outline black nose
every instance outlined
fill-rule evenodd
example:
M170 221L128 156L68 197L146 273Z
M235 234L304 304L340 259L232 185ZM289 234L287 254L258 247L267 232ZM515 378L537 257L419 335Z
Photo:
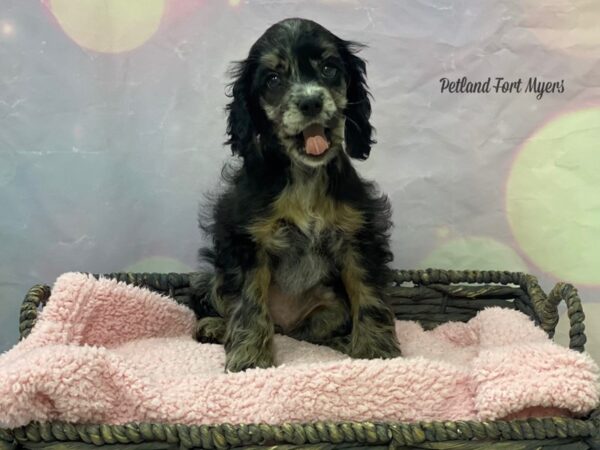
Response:
M304 115L309 117L314 116L321 112L323 104L322 99L320 95L316 95L312 96L306 97L300 99L298 103L298 107Z

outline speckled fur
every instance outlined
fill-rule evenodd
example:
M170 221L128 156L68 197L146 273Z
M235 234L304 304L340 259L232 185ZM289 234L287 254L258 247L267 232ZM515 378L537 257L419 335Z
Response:
M392 257L388 244L391 212L387 197L379 193L373 184L359 178L349 158L367 159L373 142L365 63L355 54L360 45L338 38L316 23L300 19L288 19L272 26L252 47L248 58L237 65L232 86L232 101L228 106L228 141L234 154L242 158L242 166L225 173L226 189L215 200L211 215L200 222L213 241L212 247L202 250L202 257L214 266L214 274L206 277L197 289L195 308L200 312L204 302L210 302L222 317L202 318L198 325L199 340L210 338L225 343L227 371L239 371L254 367L267 367L273 364L273 334L277 331L306 341L329 345L356 358L392 358L400 355L393 325L393 315L382 299L382 291L388 279L388 264ZM301 137L302 129L317 122L328 132L329 147L323 155L313 158L305 152ZM318 115L307 117L297 108L298 98L308 94L320 94L324 104ZM274 88L265 81L276 70L280 82ZM335 67L334 76L325 77L321 71L325 64Z

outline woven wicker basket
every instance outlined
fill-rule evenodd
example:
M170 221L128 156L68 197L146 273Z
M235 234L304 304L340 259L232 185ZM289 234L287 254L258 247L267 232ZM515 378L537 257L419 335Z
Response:
M81 450L105 445L117 450L154 450L191 448L220 449L239 447L250 449L374 449L568 449L573 450L600 449L600 409L583 420L558 417L522 420L478 422L474 421L401 423L332 423L286 424L279 426L260 424L194 426L136 423L121 425L53 423L31 423L18 429L0 429L0 450L22 447L30 449ZM523 273L488 271L455 271L427 270L423 271L397 271L388 290L389 300L398 318L406 320L419 320L427 329L450 320L466 321L486 306L495 305L519 310L528 315L552 337L558 320L557 306L562 301L566 302L570 324L570 348L583 352L585 342L583 310L576 289L570 284L559 283L547 296L541 289L535 277ZM114 273L105 276L167 294L184 304L189 304L190 284L198 274L148 274ZM22 305L20 320L21 337L27 337L35 323L39 311L51 294L49 286L37 285L29 291Z

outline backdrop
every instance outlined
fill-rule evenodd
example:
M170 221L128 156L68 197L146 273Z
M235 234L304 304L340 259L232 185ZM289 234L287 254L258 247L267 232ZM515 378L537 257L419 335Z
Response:
M274 22L292 15L314 19L341 37L365 42L378 143L367 162L356 164L362 176L376 180L393 202L395 227L392 237L396 268L466 268L520 270L536 274L547 290L559 279L576 283L585 302L590 340L587 348L600 360L600 192L600 7L597 0L507 0L494 2L442 0L271 1L263 0L0 0L0 351L16 342L19 303L31 284L50 283L64 271L194 271L197 249L203 243L196 221L201 194L217 187L220 167L230 153L224 145L227 69L231 61L244 58L253 42Z

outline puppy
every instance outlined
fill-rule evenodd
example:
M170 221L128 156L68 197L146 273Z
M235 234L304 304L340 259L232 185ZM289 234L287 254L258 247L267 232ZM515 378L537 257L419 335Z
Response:
M224 343L226 352L226 370L235 372L256 367L268 367L274 364L272 343L274 331L314 343L328 345L356 358L392 358L400 355L394 329L394 316L382 299L384 287L389 280L388 263L393 259L388 245L391 213L387 197L379 194L373 184L361 179L350 162L350 158L366 160L373 144L365 61L355 55L362 45L340 39L314 21L294 18L284 20L270 27L251 48L248 57L236 65L227 122L228 143L234 155L241 157L241 166L225 172L227 188L215 201L209 220L200 224L212 239L212 247L201 251L202 258L214 265L214 273L203 276L196 286L196 312L215 309L222 319L207 317L199 322L199 337L215 339Z

